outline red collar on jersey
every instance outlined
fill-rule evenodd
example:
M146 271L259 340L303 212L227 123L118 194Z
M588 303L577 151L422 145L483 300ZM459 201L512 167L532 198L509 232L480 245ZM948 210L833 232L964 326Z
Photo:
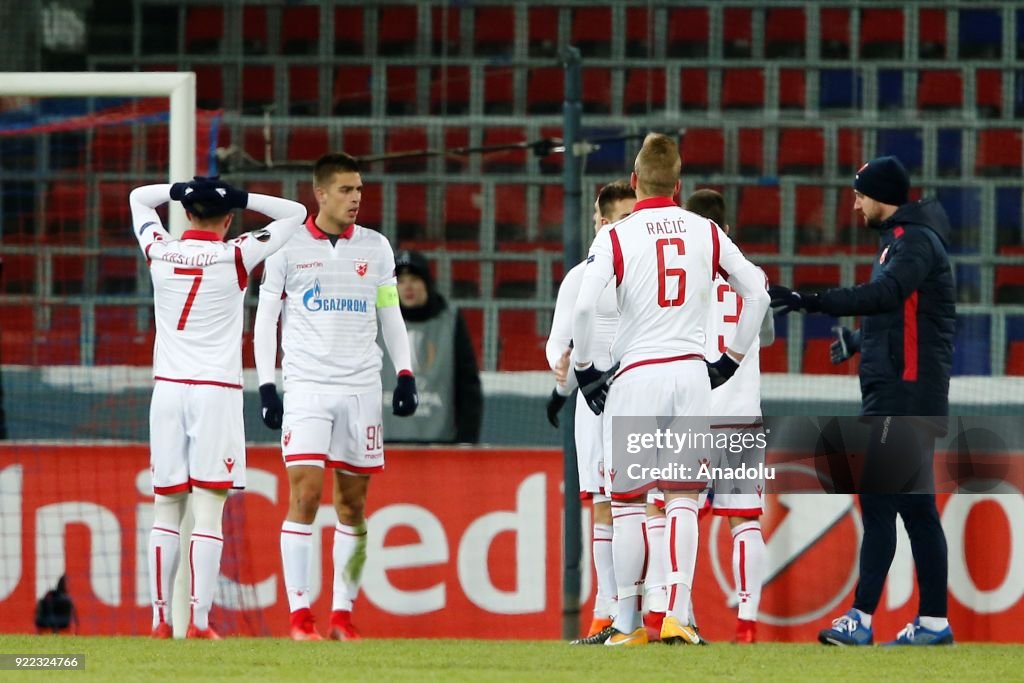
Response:
M651 208L661 208L674 207L678 208L678 206L672 198L664 197L653 197L638 201L637 201L634 207L634 212L639 210Z
M312 216L308 216L305 224L308 231L315 239L324 240L329 239L329 234L323 231L316 225L315 220ZM342 232L338 236L343 239L350 239L354 232L355 224L351 224Z
M212 231L190 229L183 232L181 239L189 239L207 241L223 241L223 237L217 233Z

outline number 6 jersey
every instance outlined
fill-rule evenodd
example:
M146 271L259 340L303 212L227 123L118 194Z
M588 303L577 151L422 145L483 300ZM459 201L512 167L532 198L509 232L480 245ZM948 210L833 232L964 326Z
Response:
M241 351L245 293L251 269L282 246L301 226L307 211L301 204L280 198L250 193L247 208L267 215L276 220L265 228L253 231L226 242L213 232L192 229L185 231L180 239L173 239L164 228L155 208L169 200L169 184L142 186L132 192L130 200L135 235L148 261L153 285L156 332L153 366L154 378L159 380L242 388Z

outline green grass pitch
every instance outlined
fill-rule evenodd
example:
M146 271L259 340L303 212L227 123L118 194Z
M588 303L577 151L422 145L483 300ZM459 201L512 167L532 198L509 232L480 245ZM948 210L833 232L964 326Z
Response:
M229 638L221 642L185 641L154 641L146 638L0 635L0 654L85 654L86 670L54 672L0 672L0 681L16 681L42 678L75 681L213 681L243 678L257 683L376 680L455 681L526 680L641 681L721 679L734 680L1018 680L1024 670L1024 645L959 644L952 647L839 649L810 644L766 644L739 646L723 643L707 647L651 645L643 648L570 647L561 642L436 640L368 640L356 643L295 643L282 639Z

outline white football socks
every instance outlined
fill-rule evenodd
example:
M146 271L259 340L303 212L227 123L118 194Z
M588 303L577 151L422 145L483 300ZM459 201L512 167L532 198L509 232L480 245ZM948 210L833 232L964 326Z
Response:
M612 525L606 524L594 523L593 528L592 553L596 572L597 588L593 613L595 618L607 618L612 617L616 614L617 590L615 579L612 545L613 531Z
M290 612L309 607L310 560L312 552L312 525L286 520L281 526L280 543L284 580Z
M351 611L353 603L358 593L362 572L366 557L366 527L364 522L357 526L347 526L339 522L335 528L333 549L332 553L334 569L332 611Z
M223 507L226 501L227 491L196 488L193 493L193 511L195 518L195 524L190 541L189 554L189 564L191 573L190 588L192 615L192 622L198 630L209 629L209 615L212 605L219 575L223 547L222 526Z
M647 540L644 522L646 516L644 503L612 503L613 528L612 543L613 564L618 596L617 613L614 623L615 628L622 633L631 633L641 625L641 594L647 558Z
M646 520L648 547L648 554L647 571L644 582L645 593L644 605L646 612L665 613L667 607L666 574L667 565L664 539L666 523L665 517L661 515L648 516Z
M150 535L148 555L150 592L153 611L153 629L162 622L172 624L171 610L173 585L179 557L180 539L179 529L187 501L187 492L170 495L155 494L154 503L154 520Z
M766 561L766 551L762 531L758 521L753 520L738 525L732 529L733 545L732 557L734 580L738 603L738 618L756 622L761 595Z
M697 554L699 529L697 520L698 500L682 497L669 500L666 506L666 552L668 556L668 573L666 577L666 584L668 592L668 606L667 615L677 618L682 625L690 624L690 601Z

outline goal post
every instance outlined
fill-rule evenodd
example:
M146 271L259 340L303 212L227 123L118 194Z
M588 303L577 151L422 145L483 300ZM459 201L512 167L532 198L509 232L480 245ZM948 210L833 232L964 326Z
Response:
M196 121L196 76L191 72L0 72L0 96L53 97L87 97L102 96L145 97L167 97L169 101L169 155L168 182L187 181L195 175ZM180 235L187 226L186 216L179 204L171 204L170 209L170 228L173 235Z

